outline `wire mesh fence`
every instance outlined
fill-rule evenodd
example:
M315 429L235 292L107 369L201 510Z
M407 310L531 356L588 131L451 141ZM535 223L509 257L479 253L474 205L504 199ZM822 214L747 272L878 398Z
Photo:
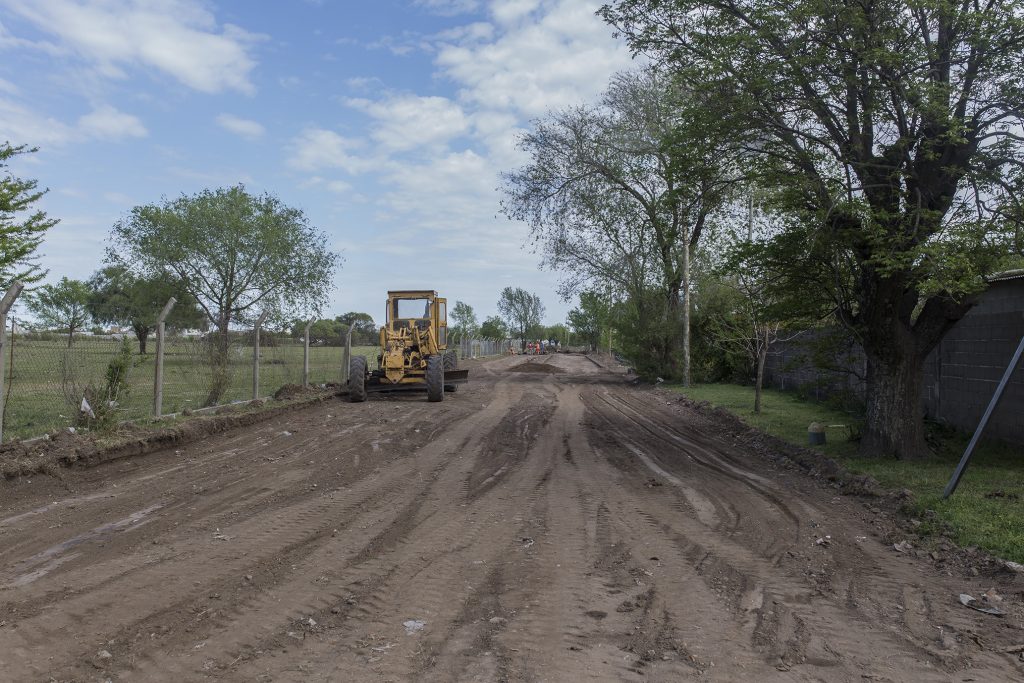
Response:
M67 334L15 332L16 327L6 332L3 439L35 437L64 427L94 428L153 417L156 357L154 340L150 339L144 354L134 336L95 336L76 333L70 340ZM162 415L253 399L254 334L241 332L231 334L218 392L214 390L217 368L212 338L167 334L163 349ZM258 397L271 396L283 386L303 384L305 340L264 332L260 337ZM343 381L341 346L309 346L308 383L315 387ZM367 357L371 368L376 368L377 347L354 347L353 352Z
M134 335L97 336L78 333L71 338L65 333L24 333L14 325L6 332L3 439L36 437L66 427L90 429L154 417L156 342L150 337L144 354ZM274 395L282 386L303 384L305 340L281 333L262 332L260 337L258 386L253 390L254 336L251 330L230 333L225 364L218 363L213 336L189 336L167 333L163 346L162 416ZM345 382L343 346L314 344L309 347L308 382L312 387ZM466 359L507 354L520 348L515 340L463 339L456 342L460 358ZM368 369L377 369L379 346L353 346L350 353L366 357Z
M509 354L513 348L517 354L520 350L516 340L506 339L482 339L465 337L458 340L458 351L460 359L467 359Z

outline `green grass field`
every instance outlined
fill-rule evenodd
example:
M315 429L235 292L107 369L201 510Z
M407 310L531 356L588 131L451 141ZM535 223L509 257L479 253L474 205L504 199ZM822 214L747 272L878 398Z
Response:
M4 424L4 439L34 437L74 423L85 387L90 384L102 387L107 366L120 349L120 341L82 336L76 339L70 350L65 340L46 341L15 339L12 356L7 358L8 396ZM211 372L202 346L197 340L170 340L165 351L163 413L174 413L186 408L201 408L209 391ZM129 393L119 401L117 420L149 418L152 411L156 343L151 340L146 355L139 355L136 341L132 340L134 364L129 374ZM303 349L301 343L287 341L261 346L260 395L271 395L284 384L301 384ZM231 383L220 403L252 398L252 346L234 345L231 350ZM343 349L338 347L312 347L310 351L310 383L317 384L340 381ZM367 357L372 367L376 367L377 347L354 347L353 352Z
M956 493L947 502L941 499L942 493L968 441L967 435L934 426L929 429L929 439L934 451L933 456L923 461L900 461L890 458L866 457L858 452L858 444L848 439L849 431L843 427L828 427L826 445L815 448L843 463L850 471L870 475L889 489L907 488L915 495L911 512L921 519L923 533L941 532L947 524L952 538L962 546L978 546L1006 559L1024 563L1024 449L1000 443L983 443L975 453ZM718 384L694 386L688 389L676 386L670 388L692 398L725 408L753 426L795 444L807 445L807 427L813 421L830 425L856 425L858 417L816 403L804 401L789 393L765 390L762 414L753 414L753 391L751 387ZM929 520L926 510L935 511L935 520Z

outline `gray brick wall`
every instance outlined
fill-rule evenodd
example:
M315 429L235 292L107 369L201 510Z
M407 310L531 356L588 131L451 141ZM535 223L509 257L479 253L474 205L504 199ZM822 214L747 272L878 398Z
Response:
M925 413L929 418L969 432L974 430L1024 332L1024 277L995 282L980 298L979 302L947 335L926 361L922 395ZM807 342L827 333L814 331L775 345L766 362L766 384L779 389L800 389L820 400L841 392L864 398L864 361L862 351L856 346L842 349L828 359L831 370L816 367ZM986 430L985 436L1024 445L1024 368L1017 367L1001 401Z

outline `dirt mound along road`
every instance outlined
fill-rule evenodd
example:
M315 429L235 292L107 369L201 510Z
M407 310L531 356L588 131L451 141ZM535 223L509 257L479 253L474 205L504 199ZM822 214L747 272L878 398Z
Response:
M793 472L775 468L739 446L707 436L707 418L650 390L634 389L581 356L560 355L545 361L563 372L511 372L521 357L472 364L473 382L438 405L404 395L356 404L333 401L165 451L67 472L63 483L43 476L7 482L0 496L0 680L235 681L518 681L633 680L1007 681L1024 679L1024 664L1011 648L1023 642L1020 579L954 577L882 543L876 521L864 505ZM959 605L959 592L978 596L994 586L1004 598L1001 619Z
M564 368L549 361L533 360L530 360L513 366L507 369L512 372L535 373L540 373L555 374L565 372Z

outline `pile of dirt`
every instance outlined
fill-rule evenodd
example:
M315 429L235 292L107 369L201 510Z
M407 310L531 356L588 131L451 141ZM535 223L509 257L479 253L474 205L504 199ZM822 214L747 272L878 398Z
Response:
M302 396L313 391L309 388L304 388L298 384L285 384L278 389L272 397L276 400L291 400Z
M509 371L515 372L534 373L557 374L565 371L560 367L545 363L531 360L509 368Z
M149 428L135 424L123 425L117 432L100 435L75 432L70 429L57 430L43 437L26 443L16 439L0 445L0 480L43 473L59 477L61 467L90 466L117 459L147 454L158 450L191 442L210 435L257 423L283 413L328 400L335 395L333 387L325 391L305 391L298 387L300 394L283 397L282 401L298 400L268 407L263 400L252 401L241 405L222 405L213 415L193 416L171 426Z

